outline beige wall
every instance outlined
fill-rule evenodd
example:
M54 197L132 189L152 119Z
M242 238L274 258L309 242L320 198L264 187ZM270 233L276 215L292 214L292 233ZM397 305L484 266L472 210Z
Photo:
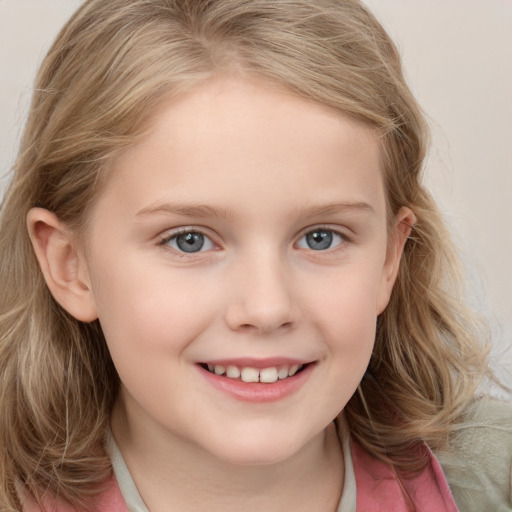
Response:
M433 131L433 146L428 165L428 181L448 218L467 265L471 283L471 297L493 322L497 344L504 346L512 344L512 93L512 2L508 0L366 0L396 39L403 54L410 83L430 117ZM30 85L36 68L50 42L63 22L80 2L76 0L0 0L0 174L5 174L11 163L30 94Z

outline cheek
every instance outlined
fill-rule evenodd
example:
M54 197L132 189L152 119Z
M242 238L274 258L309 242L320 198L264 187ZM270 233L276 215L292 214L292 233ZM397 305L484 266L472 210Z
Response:
M98 284L95 289L99 306L99 318L110 353L122 383L137 403L142 404L156 415L163 402L181 409L191 407L181 399L184 393L191 392L184 383L189 381L189 370L194 343L215 319L215 308L218 301L214 300L214 291L205 279L192 279L184 272L157 271L157 265L152 270L124 261L122 265L110 267L110 272L97 273Z
M378 262L368 262L362 261L357 264L349 265L338 271L330 273L323 278L323 283L312 281L307 288L309 292L309 303L316 311L310 316L323 318L323 324L335 331L340 329L344 330L352 328L356 331L360 329L367 330L363 327L368 324L372 330L379 312L379 305L382 288L382 268Z
M101 323L108 341L113 341L118 338L129 339L135 344L139 343L148 348L162 342L167 346L172 339L185 339L190 336L192 327L201 329L204 318L208 318L209 312L215 302L211 297L213 292L208 285L208 280L204 280L199 277L192 278L185 272L177 272L167 268L163 270L161 262L153 264L136 257L126 257L119 261L110 261L106 258L99 258L96 267L96 272L92 274L93 293Z
M374 308L367 308L368 304L361 295L361 300L355 300L353 296L340 298L338 302L329 309L324 308L318 311L318 318L322 318L320 327L321 331L321 336L325 345L325 359L322 371L325 378L319 381L315 394L318 398L318 415L325 421L329 421L336 417L344 408L356 390L362 379L369 363L374 348L376 329L376 317Z
M350 271L339 275L330 280L327 291L322 294L316 292L309 302L311 310L309 316L314 320L316 330L321 333L321 337L325 341L332 365L336 368L336 378L345 381L349 389L355 389L367 366L372 353L375 341L381 274L377 265L371 266L364 266L358 268L354 266Z
M377 316L374 307L369 307L365 300L359 301L353 298L345 303L341 302L329 312L324 311L325 322L323 324L324 328L323 336L326 341L331 359L334 365L343 367L343 375L350 379L355 375L357 381L357 375L362 376L371 356L375 341Z
M186 391L182 374L184 354L188 346L201 332L202 326L197 317L197 307L207 316L206 306L199 303L196 289L174 277L172 285L164 274L154 272L138 265L129 265L126 259L122 265L110 266L110 272L98 272L95 278L95 297L98 303L99 318L110 353L122 383L137 403L155 411L164 403L181 404L180 397Z

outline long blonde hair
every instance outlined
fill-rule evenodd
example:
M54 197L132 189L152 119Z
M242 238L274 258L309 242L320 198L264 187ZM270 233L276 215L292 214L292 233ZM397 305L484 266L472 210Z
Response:
M379 23L358 0L88 0L64 27L42 65L36 81L31 108L10 187L2 204L0 224L0 465L0 505L7 510L19 510L18 488L42 501L44 491L81 507L99 490L112 471L102 443L119 382L98 323L82 323L69 316L49 294L33 253L26 229L26 212L36 205L47 209L79 231L116 155L133 142L162 101L217 73L256 74L295 94L345 113L375 128L380 136L390 220L403 204L413 209L418 220L407 246L390 304L378 320L376 344L365 379L344 409L353 437L371 453L404 472L418 469L420 463L410 456L410 446L424 440L434 449L442 448L480 379L487 371L485 351L477 340L470 316L460 306L460 280L447 233L432 199L420 182L428 135L424 118L404 79L398 51Z

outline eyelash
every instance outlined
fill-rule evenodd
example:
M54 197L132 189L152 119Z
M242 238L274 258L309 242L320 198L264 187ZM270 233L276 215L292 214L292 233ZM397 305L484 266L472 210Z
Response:
M204 237L212 246L216 246L215 242L212 241L211 237L204 233L204 231L200 229L190 228L182 228L177 231L175 231L160 239L158 245L169 249L181 256L184 257L201 253L206 251L201 246L200 250L187 252L178 248L172 247L168 244L174 240L183 235L195 234ZM298 240L294 245L298 246L299 242L306 237L316 232L324 232L329 233L339 239L339 243L332 247L316 250L309 247L298 247L301 249L305 249L313 252L314 253L330 253L340 249L343 246L351 241L350 237L343 233L335 229L324 226L317 226L303 231ZM208 248L207 251L212 249Z

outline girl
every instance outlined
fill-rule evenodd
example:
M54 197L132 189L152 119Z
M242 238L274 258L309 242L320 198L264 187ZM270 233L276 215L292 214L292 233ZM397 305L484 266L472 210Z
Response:
M42 65L12 182L3 203L0 229L1 275L0 502L4 510L103 510L114 511L278 510L285 507L300 511L510 510L511 409L489 400L472 403L476 386L491 373L470 317L461 306L455 262L438 211L419 180L428 136L421 112L405 83L395 47L373 16L357 0L88 0L67 23Z

